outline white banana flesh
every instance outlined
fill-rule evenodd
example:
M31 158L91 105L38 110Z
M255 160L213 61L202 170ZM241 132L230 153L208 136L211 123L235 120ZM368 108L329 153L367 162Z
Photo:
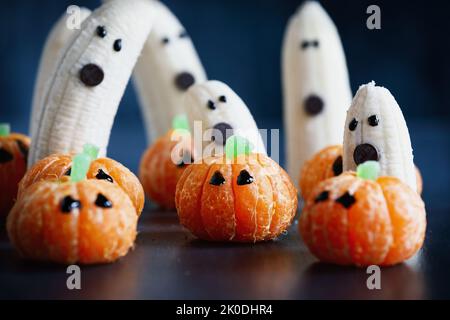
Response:
M195 83L201 83L207 80L206 74L194 46L185 29L174 14L163 4L158 1L149 0L153 7L156 14L153 27L133 74L133 80L138 96L147 132L147 139L150 144L157 138L167 133L175 116L185 113L183 106L183 95L188 88Z
M48 85L52 75L57 67L66 47L71 44L78 33L76 29L68 28L67 24L68 14L64 13L62 17L58 20L52 28L50 33L46 40L42 54L34 89L29 131L31 135L35 132L39 123L42 109L42 95ZM81 6L79 14L79 22L82 23L92 12L88 9Z
M248 140L252 146L255 152L266 154L265 146L262 138L255 121L248 108L239 96L228 86L222 82L218 81L208 81L204 83L194 85L185 93L184 105L195 141L197 146L202 146L202 150L196 149L196 154L202 154L203 156L218 155L223 154L226 139L232 135L238 135ZM202 139L202 143L197 142L199 137Z
M29 159L29 165L33 165L37 160L54 153L81 152L85 143L91 143L99 147L101 156L105 155L113 122L121 99L132 72L134 66L151 29L153 8L147 0L113 0L106 3L92 13L83 23L73 42L69 45L50 80L50 84L42 96L42 110L37 129L32 135L32 142Z
M343 128L346 112L351 103L352 96L345 56L338 32L332 20L317 1L306 1L289 21L285 35L282 54L283 92L284 100L284 122L285 128L287 171L293 180L297 181L304 162L308 160L316 153L329 145L342 144Z
M416 175L409 132L402 112L397 102L388 89L377 86L372 82L359 88L348 111L345 126L343 162L343 169L356 171L357 165L368 160L378 160L381 169L380 176L395 176L417 191Z

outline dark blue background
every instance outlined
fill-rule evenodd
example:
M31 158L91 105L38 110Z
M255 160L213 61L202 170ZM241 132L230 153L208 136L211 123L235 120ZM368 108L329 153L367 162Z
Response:
M321 1L337 25L346 51L352 86L354 93L360 84L373 80L389 89L395 96L403 110L409 126L415 152L416 162L421 169L425 180L424 197L428 207L449 209L450 155L450 100L448 92L450 85L449 38L450 28L447 22L450 5L443 1ZM194 41L210 78L224 81L237 91L250 107L260 127L265 128L281 128L281 106L280 57L282 38L287 20L302 1L280 0L166 0L166 4L172 9L186 27ZM0 122L10 122L15 131L27 132L32 91L42 47L47 34L55 20L72 4L82 5L93 9L99 5L98 0L38 0L17 0L13 1L1 1L0 22L0 92L2 99L0 106ZM120 107L111 139L109 155L136 171L141 153L146 146L141 118L135 95L130 85ZM366 7L374 3L380 5L382 13L382 30L370 31L366 28Z

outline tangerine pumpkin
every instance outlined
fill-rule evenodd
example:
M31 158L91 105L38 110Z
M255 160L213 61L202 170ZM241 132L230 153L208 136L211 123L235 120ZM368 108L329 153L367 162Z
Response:
M343 265L354 265L358 266L379 265L385 266L397 264L413 256L423 245L426 227L426 216L424 203L419 195L407 185L397 178L393 177L376 177L376 173L371 175L369 179L365 178L365 171L377 171L378 162L369 162L359 166L358 173L346 172L339 176L322 181L314 188L307 200L299 221L299 229L305 243L314 255L322 261Z
M27 168L27 160L30 143L30 139L24 135L16 133L10 133L9 125L5 124L0 124L0 217L5 217L13 206L18 190L18 185L25 173Z

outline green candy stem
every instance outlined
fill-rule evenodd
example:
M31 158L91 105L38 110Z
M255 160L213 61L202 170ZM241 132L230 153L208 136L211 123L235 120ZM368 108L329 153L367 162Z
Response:
M96 146L92 144L85 144L83 147L83 154L87 155L91 158L91 162L92 161L96 159L97 159L99 152L99 148Z
M360 164L357 168L357 177L358 177L365 180L374 180L374 181L378 178L380 171L380 166L379 162L375 161L367 161L362 164Z
M186 115L185 114L182 114L175 116L172 121L172 129L177 130L183 130L190 131L189 121Z
M74 183L81 181L85 179L91 163L91 158L88 154L82 153L75 155L72 159L72 165L70 178L71 182L76 182Z
M250 142L246 139L242 137L238 136L232 136L226 140L225 152L226 156L228 159L232 159L238 157L238 156L243 154L248 155L252 152L253 148Z
M0 136L8 136L10 133L10 125L6 123L0 123Z

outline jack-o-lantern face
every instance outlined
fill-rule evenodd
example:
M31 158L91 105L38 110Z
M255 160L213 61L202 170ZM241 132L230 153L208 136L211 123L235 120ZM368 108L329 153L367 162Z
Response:
M13 205L13 204L17 194L19 181L20 181L26 172L28 152L30 143L30 139L22 134L8 134L3 135L0 135L0 217L5 217Z
M105 181L112 184L116 184L121 187L130 198L138 214L142 212L144 204L144 191L137 177L128 169L118 162L109 158L99 158L92 161L89 169L87 173L87 179L92 179L100 181ZM66 176L70 176L72 165L72 155L68 154L56 154L47 157L39 161L34 165L29 170L25 175L19 185L18 197L20 197L28 187L37 182L47 180L56 180Z
M76 183L57 181L44 181L33 184L25 190L12 209L7 221L7 228L9 237L12 243L22 256L34 260L49 261L66 264L79 263L83 264L104 263L111 262L125 255L133 245L136 235L137 217L135 209L130 199L119 186L106 181L84 180Z
M190 139L179 141L173 135L174 131L172 129L169 133L155 141L155 142L143 155L140 163L139 178L143 186L147 196L161 207L167 209L175 209L175 193L177 183L187 166L194 162Z
M300 218L299 228L303 239L313 254L323 261L337 264L362 266L373 265L393 265L401 262L413 256L422 246L424 239L426 224L425 208L422 200L418 194L408 186L395 177L380 177L376 181L366 180L356 177L354 173L343 173L342 175L322 181L314 188L309 197Z
M178 182L175 201L180 222L195 235L201 239L215 241L255 242L274 239L284 231L290 224L295 214L297 207L297 193L295 188L284 170L279 167L276 163L265 155L255 153L248 155L240 155L230 162L223 156L205 159L200 163L195 163L187 168Z

